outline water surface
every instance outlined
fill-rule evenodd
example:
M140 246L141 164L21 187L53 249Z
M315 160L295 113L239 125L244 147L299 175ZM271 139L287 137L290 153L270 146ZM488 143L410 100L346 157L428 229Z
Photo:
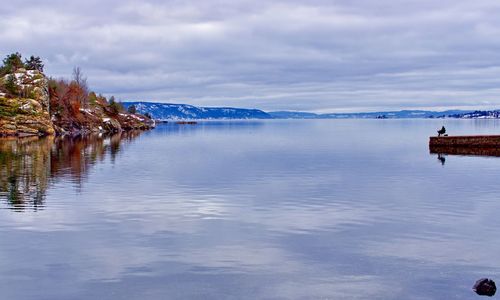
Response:
M197 125L164 124L152 131L108 137L103 136L75 139L46 139L0 140L0 289L4 299L470 299L476 297L470 289L479 277L499 279L500 211L499 158L474 156L439 156L429 154L428 137L444 124L450 134L484 134L500 132L500 122L493 120L309 120L301 121L204 122Z

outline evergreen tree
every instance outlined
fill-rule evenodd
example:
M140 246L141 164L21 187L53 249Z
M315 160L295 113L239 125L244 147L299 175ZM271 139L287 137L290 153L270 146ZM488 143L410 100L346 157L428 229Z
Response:
M135 105L132 105L128 107L128 112L131 114L136 114L137 110Z
M16 82L14 75L10 74L12 75L8 75L7 79L4 86L7 91L13 96L18 96L19 92L19 87Z
M41 59L38 56L36 57L32 55L29 60L25 60L25 65L26 69L31 70L37 70L41 72L43 72L44 64L43 64Z
M116 101L114 96L111 96L109 100L109 110L111 114L116 115L125 110L123 104L119 102Z
M0 75L4 75L15 71L20 68L24 68L24 64L22 61L22 57L20 53L16 52L9 55L5 58L3 60L3 67L0 68Z

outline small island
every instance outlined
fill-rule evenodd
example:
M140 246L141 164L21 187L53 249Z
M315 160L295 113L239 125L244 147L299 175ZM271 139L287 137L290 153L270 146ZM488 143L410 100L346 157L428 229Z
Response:
M133 130L147 130L155 127L155 122L149 116L136 113L136 108L132 106L125 110L124 106L112 96L108 98L89 89L86 78L79 67L73 68L73 75L70 80L47 77L44 73L44 64L39 57L32 56L23 61L21 53L14 53L7 56L0 67L0 136L16 136L21 137L30 136L65 135L82 135L94 132L110 133Z

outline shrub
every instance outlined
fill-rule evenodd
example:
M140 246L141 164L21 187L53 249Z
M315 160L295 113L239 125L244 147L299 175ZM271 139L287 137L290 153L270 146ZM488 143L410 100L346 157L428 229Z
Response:
M116 115L125 110L123 104L119 102L116 102L115 97L113 96L111 96L109 100L109 104L108 107L110 114L115 115Z
M132 114L136 114L137 110L135 105L131 105L130 107L129 105L127 112L128 110L128 113Z
M29 86L25 86L27 87L22 88L19 94L20 94L21 97L26 98L34 99L36 98L36 94L34 88Z
M4 86L8 93L12 96L18 96L19 92L19 86L18 86L15 78L14 75L11 74L7 76L7 79L4 85Z
M43 79L44 77L44 76L40 74L36 74L31 78L34 80Z
M100 93L97 97L97 101L99 105L100 104L104 106L107 105L108 105L108 101L106 97L101 94Z
M64 118L77 117L80 115L81 102L80 100L85 93L81 86L74 81L68 82L64 80L59 80L49 79L49 86L50 106L53 112Z
M95 92L91 91L88 95L89 104L93 105L97 104L98 98Z

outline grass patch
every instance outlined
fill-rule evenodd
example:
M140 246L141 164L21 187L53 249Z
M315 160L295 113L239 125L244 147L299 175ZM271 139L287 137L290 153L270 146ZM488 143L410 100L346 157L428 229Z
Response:
M44 76L40 74L36 74L31 78L34 80L43 79L44 77Z

